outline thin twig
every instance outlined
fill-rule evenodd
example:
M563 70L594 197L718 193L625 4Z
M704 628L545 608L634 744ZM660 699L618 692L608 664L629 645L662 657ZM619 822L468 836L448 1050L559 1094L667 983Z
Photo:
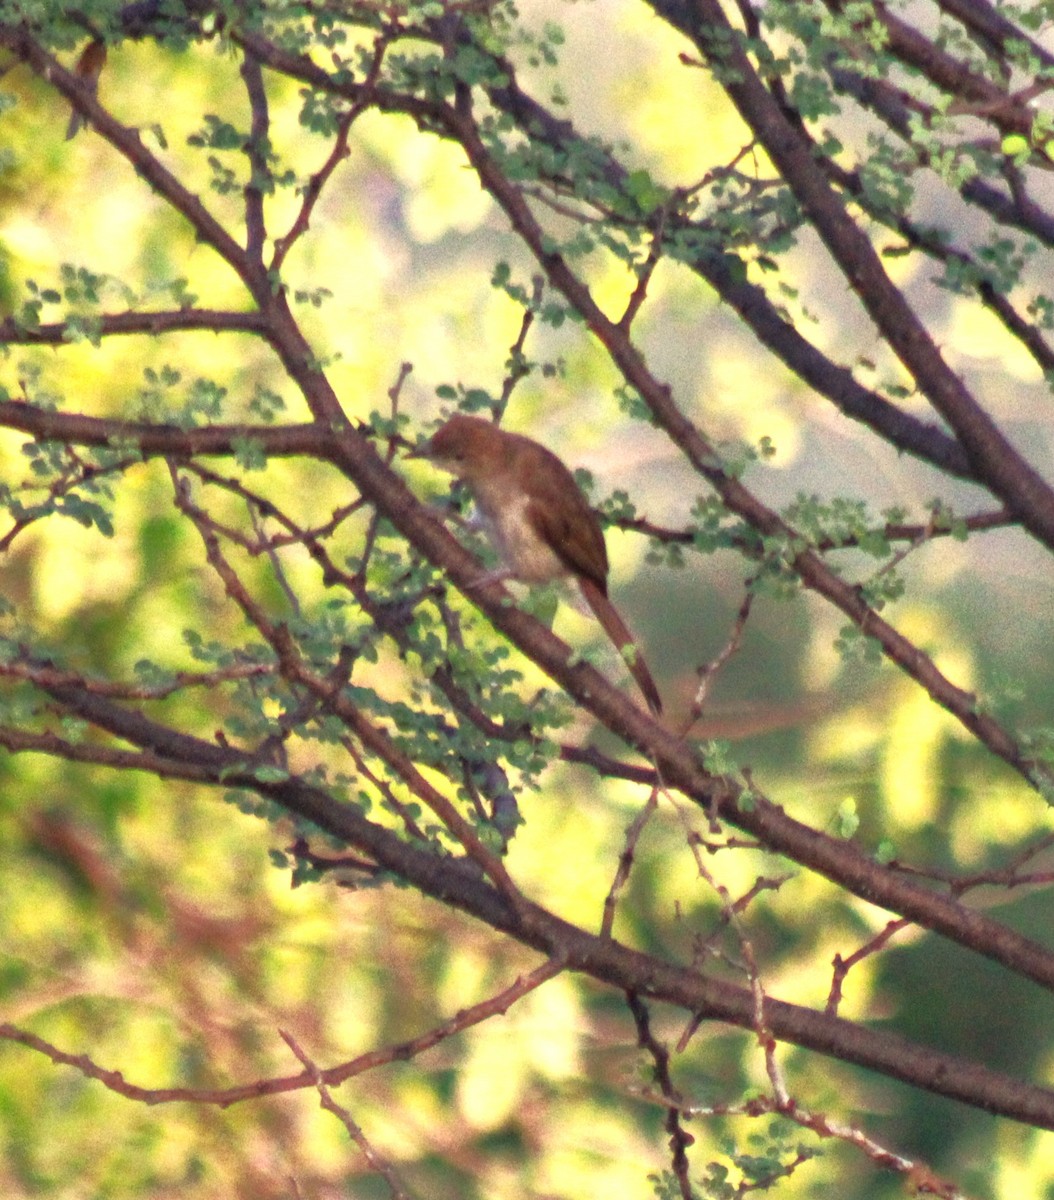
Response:
M350 153L348 144L351 128L360 115L370 106L379 77L388 40L380 35L375 41L372 61L358 97L338 122L332 148L324 163L309 179L303 190L303 200L292 224L285 234L276 239L269 271L275 274L279 272L289 252L298 239L308 230L313 211L327 182L341 161Z
M87 1055L70 1054L35 1034L9 1023L0 1023L0 1038L39 1052L57 1064L72 1067L86 1077L97 1081L123 1097L151 1105L180 1102L225 1107L264 1096L300 1090L315 1083L307 1073L261 1080L227 1089L175 1088L145 1088L128 1082L121 1072L103 1069ZM393 1062L409 1061L457 1034L494 1016L503 1015L518 1001L561 972L566 964L559 955L548 959L495 995L459 1011L452 1017L412 1039L367 1052L350 1061L321 1070L321 1078L329 1085L336 1086L349 1079Z
M719 672L741 647L746 625L750 615L755 593L750 589L749 584L724 647L715 658L697 669L697 675L699 680L689 713L680 732L684 737L702 716L710 690Z
M667 1112L665 1127L670 1136L671 1164L683 1200L694 1200L695 1195L690 1181L687 1151L694 1143L695 1139L683 1126L684 1113L680 1106L680 1096L672 1081L669 1050L653 1035L648 1007L635 992L627 992L626 999L636 1026L639 1046L649 1054L652 1060L654 1077L664 1099Z
M319 1094L321 1107L335 1115L342 1123L352 1139L359 1148L369 1167L386 1181L394 1200L411 1200L411 1196L391 1162L374 1147L346 1108L336 1102L317 1065L303 1050L293 1035L279 1028L280 1035L306 1070Z
M629 878L634 861L637 845L646 825L657 810L658 788L652 787L647 800L626 830L626 837L619 858L617 869L605 900L601 928L601 937L611 937L619 896Z
M845 977L852 968L871 955L876 953L887 945L898 932L911 926L911 921L901 918L888 921L881 931L847 957L836 954L833 961L832 981L824 1011L830 1015L836 1015L841 1002Z

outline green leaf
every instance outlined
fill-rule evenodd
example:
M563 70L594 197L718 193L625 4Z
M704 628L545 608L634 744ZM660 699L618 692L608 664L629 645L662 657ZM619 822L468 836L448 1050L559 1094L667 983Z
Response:
M261 783L275 783L286 782L291 778L288 771L276 765L270 764L263 764L252 768L252 777Z
M643 215L649 215L664 203L667 197L667 191L655 182L648 171L639 169L629 173L625 180L624 186L626 192L634 201L636 206Z

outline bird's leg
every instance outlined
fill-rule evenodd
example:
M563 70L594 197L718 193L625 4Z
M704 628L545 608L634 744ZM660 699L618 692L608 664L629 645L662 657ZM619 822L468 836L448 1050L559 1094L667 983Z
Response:
M503 583L514 578L513 573L507 567L500 567L487 572L477 579L466 585L465 590L473 589L495 583Z

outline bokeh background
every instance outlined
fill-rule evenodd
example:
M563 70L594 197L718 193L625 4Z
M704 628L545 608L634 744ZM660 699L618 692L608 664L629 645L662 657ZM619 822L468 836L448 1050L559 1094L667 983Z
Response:
M191 785L82 767L40 755L0 755L0 1016L145 1086L225 1087L298 1069L278 1031L288 1030L325 1066L418 1034L536 966L534 955L404 890L299 886L270 860L284 833ZM806 821L932 867L971 871L999 862L1052 826L1047 805L893 669L847 660L835 650L841 615L801 595L758 600L742 648L721 674L703 723L783 806ZM351 418L384 412L401 363L413 364L399 403L421 431L442 411L441 386L499 390L522 312L490 279L499 260L525 280L534 269L456 150L400 118L368 113L287 269L290 282L312 294L297 310ZM439 1198L653 1196L666 1156L661 1110L638 1098L643 1066L622 998L562 975L496 1018L419 1057L354 1079L339 1095L374 1144L399 1163L417 1195ZM141 1105L17 1045L0 1045L0 1190L9 1197L381 1197L389 1192L311 1091L231 1106ZM18 102L0 115L0 301L7 316L81 266L98 274L102 309L121 310L125 286L168 307L186 293L215 308L242 303L235 279L92 130L64 141L67 110L50 88L17 67L1 84ZM933 497L969 513L978 496L880 445L790 376L694 275L672 263L657 269L636 336L679 404L717 438L776 447L746 478L770 504L844 494L924 520ZM126 474L115 502L113 537L60 518L39 523L0 559L0 591L41 635L87 669L126 678L143 658L177 669L196 663L184 630L221 640L237 632L194 538L172 514L165 466L149 462ZM559 66L520 64L540 94L559 89L578 128L629 145L625 158L669 185L700 179L749 140L703 70L675 69L682 43L639 3L530 3L521 14L529 29L557 21L566 33ZM908 587L892 616L949 674L1020 728L1041 726L1052 706L1050 564L1024 534L1007 530L927 545L903 565ZM1052 1076L1049 999L937 939L910 932L850 974L843 1011L1039 1082ZM519 384L506 419L591 472L598 500L624 489L652 522L676 527L703 489L661 434L620 414L614 369L578 324L532 329L528 355L554 367ZM204 377L224 386L223 419L244 419L259 396L281 395L289 420L308 418L267 349L248 335L188 333L9 351L0 367L6 393L98 415L134 417L166 402L165 368L178 370L177 395ZM1054 1196L1052 1138L786 1048L779 1053L801 1103L843 1115L883 1142L951 1174L980 1197ZM595 928L641 790L555 764L527 799L508 865L529 894L570 919ZM734 552L690 556L675 570L638 535L610 531L614 591L675 709L688 704L698 666L725 645L750 567ZM228 220L236 223L240 196L210 192L202 152L187 143L210 112L242 125L248 116L234 55L220 43L177 52L142 41L111 52L100 97ZM1052 467L1048 384L975 302L934 286L923 266L906 257L898 267L947 355L1042 471ZM770 995L822 1005L834 957L881 930L887 916L806 872L754 903L750 926ZM720 913L684 842L695 815L666 800L644 836L616 933L633 944L687 955ZM807 236L780 266L797 288L786 308L816 342L881 378L898 372ZM734 1103L765 1077L751 1036L704 1026L678 1064L678 1086L700 1103ZM905 1195L904 1185L855 1153L784 1130L824 1155L778 1185L785 1197ZM347 483L319 464L273 461L255 482L311 521L347 501ZM299 173L318 168L327 147L299 124L297 86L269 79L276 145ZM696 1171L750 1147L756 1121L696 1120ZM758 852L718 855L710 869L733 896L789 867ZM1045 940L1054 906L1043 888L1012 900L979 892L1013 926ZM598 254L589 271L596 299L617 311L633 284L623 266ZM31 470L20 435L0 435L0 478L11 487ZM597 643L587 620L562 607L556 627L577 645ZM442 495L445 483L418 465L406 474L421 495ZM307 560L291 576L306 598L323 594ZM676 1041L685 1016L658 1011L658 1032ZM75 298L40 308L43 321L79 308ZM294 215L292 197L272 206L275 229Z

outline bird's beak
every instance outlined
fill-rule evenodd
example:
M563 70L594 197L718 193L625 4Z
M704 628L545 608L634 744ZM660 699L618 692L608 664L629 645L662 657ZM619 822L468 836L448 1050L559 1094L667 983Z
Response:
M432 438L427 438L405 453L404 457L408 459L429 459L433 453Z

